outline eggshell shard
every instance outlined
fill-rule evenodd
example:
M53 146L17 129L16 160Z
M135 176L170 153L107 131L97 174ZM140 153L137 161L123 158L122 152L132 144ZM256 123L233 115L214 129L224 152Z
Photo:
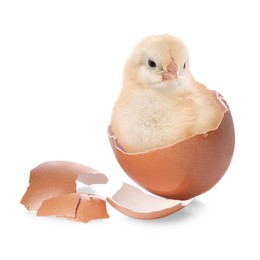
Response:
M105 200L104 200L99 197L95 195L91 195L83 193L72 193L51 198L43 201L37 213L38 216L52 216L63 217L68 219L77 221L82 222L87 222L91 220L105 218L109 218L106 208L106 204Z
M130 217L140 219L154 219L164 217L174 213L180 210L190 203L194 199L190 199L185 201L166 199L148 195L137 188L129 184L123 183L122 187L112 196L112 198L107 197L107 201L116 209L122 213Z
M85 222L86 222L93 219L108 218L109 218L109 216L106 210L106 201L95 195L82 194L81 193L80 198L81 196L80 203L77 209L77 213L75 219L76 221Z
M21 203L29 210L38 210L44 200L62 195L76 192L76 181L82 182L88 185L95 184L103 184L107 183L108 179L105 175L87 166L72 162L64 161L48 161L38 166L31 171L30 176L30 184L26 192L22 198Z
M73 218L73 220L76 216L76 211L78 204L79 206L80 198L80 194L78 193L70 193L72 194L67 194L47 199L43 201L37 212L37 216L57 216L62 217Z
M155 194L163 197L184 200L197 196L211 189L223 176L230 164L234 150L235 136L233 121L229 108L221 95L215 91L211 91L223 110L223 118L219 125L216 129L203 134L198 134L167 147L163 148L154 149L147 152L137 153L128 153L124 151L111 131L111 127L108 128L108 134L111 146L120 165L127 174L131 178L137 183L145 189Z

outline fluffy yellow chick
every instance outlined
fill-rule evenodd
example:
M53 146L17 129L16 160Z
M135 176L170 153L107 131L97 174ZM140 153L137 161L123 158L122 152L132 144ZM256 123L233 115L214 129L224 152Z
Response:
M165 34L161 35L155 35L147 37L137 44L125 65L123 83L121 91L113 109L111 121L112 132L126 152L131 153L136 153L171 145L181 140L196 134L207 132L217 127L223 115L223 113L209 89L196 81L192 76L189 69L189 55L186 47L181 40L174 36Z

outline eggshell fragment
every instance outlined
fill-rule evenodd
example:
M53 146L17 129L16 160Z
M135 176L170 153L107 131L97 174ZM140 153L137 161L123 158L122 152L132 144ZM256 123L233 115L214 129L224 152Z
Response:
M108 179L105 175L87 166L72 162L64 161L48 161L38 166L31 171L30 176L30 184L28 188L21 201L22 204L29 210L38 210L44 200L62 195L76 192L76 181L82 182L88 185L95 184L103 184L107 183Z
M106 201L95 195L81 194L80 196L81 198L80 203L77 209L77 213L75 219L77 221L86 222L92 219L109 218L109 216L106 210Z
M55 216L62 217L73 220L83 222L87 222L94 219L109 218L109 216L106 210L106 204L105 200L104 200L99 197L95 195L91 195L83 193L72 193L51 198L43 201L37 213L38 216Z
M122 213L130 217L140 219L154 219L164 217L168 215L172 214L180 210L190 203L194 199L191 199L184 201L167 199L148 195L137 188L129 184L123 183L122 187L112 196L112 198L107 197L107 201L116 209Z
M223 111L223 116L222 120L217 128L206 133L196 135L164 148L153 149L147 152L137 153L128 153L124 151L111 131L111 127L108 128L108 134L111 146L120 165L127 174L131 178L137 183L145 189L157 195L170 198L185 200L199 195L211 189L222 177L228 168L231 161L234 149L235 139L234 125L230 111L226 103L221 95L215 91L211 91L215 97Z
M44 200L39 208L37 212L37 216L54 216L65 217L73 219L76 217L76 209L80 202L80 194L78 193L70 193L72 194L68 194L62 195Z

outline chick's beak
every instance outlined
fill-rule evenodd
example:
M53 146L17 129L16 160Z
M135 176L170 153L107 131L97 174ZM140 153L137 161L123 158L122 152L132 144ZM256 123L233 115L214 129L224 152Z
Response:
M165 70L162 74L162 79L165 80L178 80L178 70L177 65L173 62L175 61L171 61L169 65L166 68L166 72Z

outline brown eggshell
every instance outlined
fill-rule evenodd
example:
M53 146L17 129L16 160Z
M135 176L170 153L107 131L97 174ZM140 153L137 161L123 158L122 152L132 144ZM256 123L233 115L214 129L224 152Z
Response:
M65 217L73 219L76 217L76 209L80 202L80 194L78 193L72 193L70 194L61 195L59 196L50 198L43 201L37 212L37 216L54 216Z
M109 216L106 210L106 204L105 200L104 200L99 197L95 195L91 195L83 193L73 193L59 196L44 200L41 205L37 213L38 216L54 216L63 217L72 220L83 222L87 222L94 219L109 218Z
M118 161L125 172L137 183L145 189L157 195L167 198L171 198L185 200L199 195L211 189L222 177L226 171L231 161L234 149L235 139L234 127L232 117L229 109L226 103L218 92L212 91L223 111L223 116L222 120L217 128L204 134L198 134L167 147L163 148L154 149L147 152L137 153L126 153L122 148L111 131L111 127L108 128L108 133L111 146Z
M164 217L174 213L178 211L183 208L190 203L194 199L191 199L184 201L168 199L151 196L143 192L137 188L131 185L124 183L120 189L111 197L113 198L107 197L107 201L116 209L122 213L130 217L140 219L154 219Z
M81 197L79 206L78 206L76 215L75 220L78 221L82 222L86 222L93 219L108 218L109 218L109 216L106 210L106 201L102 199L96 195L81 194L80 197Z
M43 201L50 198L65 194L74 193L76 192L76 181L82 182L88 185L95 184L103 184L107 183L108 179L105 175L87 166L72 162L64 161L50 161L41 164L32 170L30 174L30 184L28 188L21 201L22 204L29 210L38 210Z

